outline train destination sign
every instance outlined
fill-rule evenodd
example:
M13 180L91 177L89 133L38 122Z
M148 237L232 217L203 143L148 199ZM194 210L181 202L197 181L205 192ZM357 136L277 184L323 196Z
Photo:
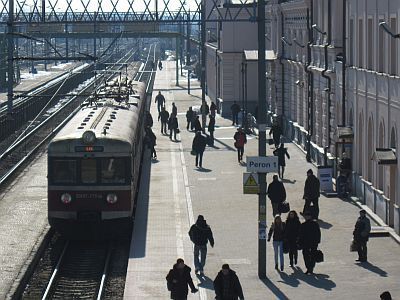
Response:
M278 157L276 156L268 156L264 157L256 156L247 156L246 160L247 164L247 172L258 173L263 173L278 172Z

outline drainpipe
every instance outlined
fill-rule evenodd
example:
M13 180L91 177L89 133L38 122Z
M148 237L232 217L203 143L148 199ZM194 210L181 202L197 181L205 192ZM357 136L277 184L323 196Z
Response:
M328 133L328 140L327 145L324 149L324 165L327 166L327 162L328 160L327 155L329 148L330 150L331 142L331 136L330 138L331 128L330 122L331 114L330 110L331 102L331 79L326 73L329 67L328 62L328 49L331 45L331 0L328 0L328 25L327 40L325 44L324 44L325 66L323 71L322 72L322 77L324 77L327 81L328 86L327 91L327 105Z
M308 74L307 79L308 87L307 91L308 97L308 105L307 109L308 117L308 128L307 139L306 152L307 150L306 158L307 162L311 162L311 138L313 134L313 123L314 119L313 114L313 88L314 84L313 79L313 73L308 69L311 64L311 46L313 43L313 31L311 25L310 19L313 20L313 0L311 0L310 9L307 9L307 22L308 34L309 40L307 44L307 63L305 66L305 72ZM309 13L311 9L311 14Z
M281 47L282 51L280 56L279 58L279 62L281 66L281 87L282 101L282 105L281 124L283 129L283 121L285 113L285 105L284 94L285 96L284 89L284 80L285 76L284 71L284 64L282 61L284 57L284 43L281 39ZM281 14L281 36L284 36L284 16L282 11Z
M346 6L346 0L343 0L343 5L342 12L343 10L342 23L342 44L343 48L342 63L342 126L346 126L346 106L345 102L346 96L346 62L347 58L346 51Z

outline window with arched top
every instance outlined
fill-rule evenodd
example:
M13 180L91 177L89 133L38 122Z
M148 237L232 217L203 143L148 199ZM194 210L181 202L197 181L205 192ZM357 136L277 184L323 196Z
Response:
M378 142L378 147L380 148L384 148L384 142L385 132L384 123L383 119L380 123L379 127ZM377 165L378 171L378 188L383 191L384 185L384 166L382 165Z
M397 148L396 141L396 134L395 127L392 127L390 139L390 148L396 149Z
M368 144L367 151L367 180L370 182L372 182L373 172L373 162L372 157L374 149L373 130L373 125L372 118L369 118L368 122L368 126L367 139L368 139L367 146Z
M363 141L364 134L363 127L363 117L362 112L359 116L358 124L358 128L357 143L356 143L358 150L358 171L359 175L362 175L363 173L363 146L364 148Z
M353 126L353 108L350 108L348 119L348 122L349 126Z

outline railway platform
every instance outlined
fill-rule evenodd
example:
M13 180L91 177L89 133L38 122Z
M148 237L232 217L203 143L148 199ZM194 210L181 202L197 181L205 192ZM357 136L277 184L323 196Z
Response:
M32 74L28 72L25 68L21 74L21 82L14 87L14 91L15 95L28 92L52 80L69 72L83 63L79 62L71 62L69 63L63 63L56 65L48 66L48 71L41 70L36 74ZM0 104L7 101L7 92L2 92L0 95Z
M191 81L191 95L186 94L186 77L179 77L179 86L175 86L175 62L165 61L163 71L157 71L153 96L161 90L165 97L167 110L171 111L172 101L177 105L180 133L176 142L161 134L156 104L152 103L151 110L154 121L153 130L157 137L157 160L151 160L148 151L144 160L138 203L131 245L131 249L124 295L125 300L141 299L169 299L165 277L177 258L181 257L193 269L191 274L200 291L189 295L188 299L214 299L213 281L224 262L237 272L243 288L245 299L256 300L271 299L378 299L381 291L390 290L394 299L400 298L400 287L397 282L400 275L400 246L389 236L371 237L368 246L368 263L356 263L357 254L349 251L352 233L360 209L353 202L320 196L320 224L322 236L320 247L325 256L325 262L316 265L314 276L304 275L305 267L301 252L297 266L290 268L286 254L284 272L274 270L274 263L272 243L267 243L267 280L258 279L258 234L257 221L258 199L256 195L242 195L242 173L246 171L246 167L237 163L236 151L233 145L233 136L236 130L228 119L216 116L215 147L207 147L203 159L203 169L197 169L190 153L194 133L186 130L185 113L189 106L201 105L201 90L197 81ZM306 162L304 153L293 144L287 143L288 151L291 157L287 162L284 183L291 208L299 212L304 204L302 197L306 172L309 168L316 170L315 166ZM187 233L199 214L203 215L213 230L215 242L214 249L209 246L204 278L199 278L194 274L192 244ZM249 136L244 155L257 156L258 141L256 136ZM268 228L272 221L271 205L267 199ZM272 155L272 148L267 145L267 155ZM268 174L266 182L272 181L272 174Z

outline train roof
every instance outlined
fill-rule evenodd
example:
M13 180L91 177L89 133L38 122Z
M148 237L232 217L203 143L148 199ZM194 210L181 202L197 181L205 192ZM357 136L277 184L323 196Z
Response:
M66 124L51 142L49 146L49 152L56 152L62 150L55 145L66 144L73 146L86 144L83 140L83 134L88 131L93 132L97 140L104 142L109 141L123 145L130 150L135 139L135 135L138 124L139 115L144 98L144 87L140 84L133 84L134 90L129 96L129 100L121 102L111 98L104 98L90 104L81 108L79 112Z

